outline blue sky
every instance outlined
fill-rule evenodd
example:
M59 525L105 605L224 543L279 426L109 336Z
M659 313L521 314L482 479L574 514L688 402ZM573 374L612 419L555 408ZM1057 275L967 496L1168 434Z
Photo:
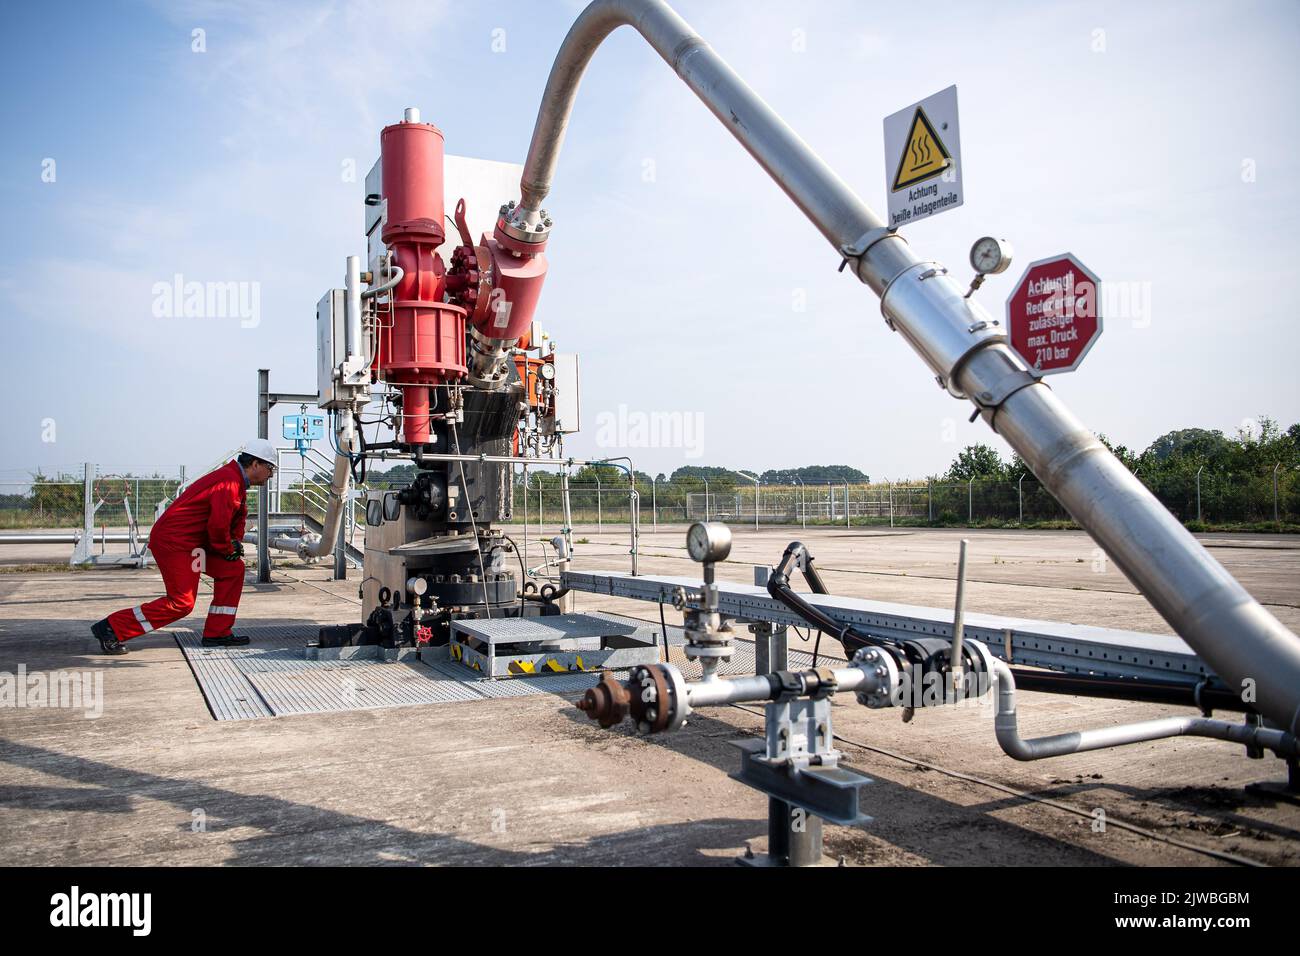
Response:
M361 185L340 174L350 159L362 176L377 155L379 130L412 104L444 130L449 153L522 163L549 63L581 3L183 3L20 5L8 11L2 47L0 293L14 406L0 422L0 477L98 462L104 471L198 468L254 434L256 368L270 366L274 389L314 389L314 304L341 280L345 255L363 252ZM1012 240L1018 261L978 293L997 315L1024 263L1070 249L1102 277L1149 297L1149 314L1106 316L1106 332L1078 372L1050 382L1088 425L1137 448L1171 428L1195 425L1232 430L1256 414L1300 420L1294 287L1300 171L1300 7L1293 3L939 5L924 17L911 5L680 0L676 8L874 208L884 207L883 117L954 82L959 87L966 205L903 230L917 251L966 278L969 243L990 232ZM595 442L597 417L617 409L699 415L700 458L681 448L630 449L639 467L656 472L701 463L764 469L810 463L850 463L883 480L943 470L960 446L992 435L935 386L919 360L881 321L875 297L837 267L835 253L641 40L622 29L598 53L582 89L548 208L557 220L539 318L564 348L582 354L584 433L569 444L575 455L620 454ZM261 319L155 317L152 287L180 272L187 280L258 283ZM192 30L205 30L206 52L192 52ZM55 181L41 181L46 159L55 160Z

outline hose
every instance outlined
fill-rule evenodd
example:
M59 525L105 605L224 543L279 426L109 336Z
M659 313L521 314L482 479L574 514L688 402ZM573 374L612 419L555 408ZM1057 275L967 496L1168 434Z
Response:
M662 661L666 663L669 661L668 640L666 625L665 610L662 600L659 604L659 609L663 647L663 654Z
M371 288L362 292L361 297L363 300L371 298L390 290L396 286L401 281L404 276L404 270L399 266L394 263L391 267L393 274L385 283Z
M524 596L524 590L527 574L521 553L517 545L509 535L501 535L505 541L509 542L516 554L520 569L520 582L519 586L520 594L520 613L522 618L525 599Z

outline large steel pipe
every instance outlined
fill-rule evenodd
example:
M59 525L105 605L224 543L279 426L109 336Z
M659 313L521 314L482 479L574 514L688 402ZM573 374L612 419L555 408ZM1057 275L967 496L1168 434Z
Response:
M1300 732L1300 640L1258 604L1069 412L1044 383L1034 381L1025 363L1005 346L1004 331L976 301L967 298L939 264L922 260L793 132L663 0L596 0L579 16L560 49L547 82L521 182L521 205L539 211L548 191L581 77L594 51L608 34L623 24L634 27L772 177L841 255L849 258L859 279L881 296L884 317L920 355L944 388L979 405L986 421L1020 453L1035 474L1103 548L1171 626L1232 688L1254 687L1259 711L1292 733Z

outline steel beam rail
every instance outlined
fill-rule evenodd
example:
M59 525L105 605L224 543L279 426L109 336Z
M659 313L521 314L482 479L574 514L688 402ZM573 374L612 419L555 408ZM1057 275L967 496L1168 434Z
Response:
M992 655L1013 664L1120 679L1156 679L1193 688L1204 681L1218 687L1214 672L1180 638L1138 632L967 612L963 623L965 639L983 642ZM800 593L800 597L840 623L882 638L939 637L951 641L953 625L953 611L835 596ZM561 584L574 590L645 601L671 603L675 588L699 589L699 579L673 576L632 576L619 572L567 572L561 574ZM729 618L803 627L807 622L759 587L718 579L720 613Z
M951 395L972 400L986 422L1020 454L1028 466L1078 523L1087 530L1172 627L1234 688L1254 686L1260 711L1283 728L1300 733L1300 640L1255 600L1010 350L1002 325L952 279L941 264L919 258L663 0L596 0L578 17L559 50L544 90L522 178L520 219L536 220L549 190L581 77L599 44L620 25L634 27L804 213L865 285L881 297L881 310L889 327L900 332Z

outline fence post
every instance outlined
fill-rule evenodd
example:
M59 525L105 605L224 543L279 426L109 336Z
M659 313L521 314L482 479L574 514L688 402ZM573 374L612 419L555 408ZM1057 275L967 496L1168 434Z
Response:
M968 481L968 524L973 524L973 486L974 476Z
M706 518L706 522L711 520L709 483L708 483L707 478L702 478L705 487L706 503L705 501Z
M1017 482L1018 492L1019 519L1019 523L1022 527L1024 522L1023 509L1023 494L1022 485L1025 475L1023 472Z
M845 505L845 511L846 527L851 527L851 523L849 499L849 485L847 481L844 483L845 497L844 501Z
M525 565L525 573L528 563L528 553L527 549L528 541L528 521L529 517L528 494L528 486L529 478L527 464L523 463L522 467L523 477L523 501L524 505L523 522L523 531L524 545L522 553L522 557ZM524 581L520 581L518 586L522 589Z
M761 478L755 480L755 514L754 518L755 526L755 530L759 531L759 520L760 492Z
M890 527L894 528L894 501L892 489L892 483L887 481L887 485L889 497L889 507Z
M93 499L93 474L94 466L87 461L84 466L83 479L83 522L85 539L88 543L93 541L93 518L94 514ZM91 553L88 547L86 553L88 557Z
M1201 487L1201 473L1204 466L1199 466L1195 476L1196 486L1197 514L1197 519L1198 523L1202 522Z
M933 509L933 482L932 478L927 478L927 493L928 515L928 519L930 523L933 523L934 518Z
M652 524L653 530L657 532L657 476L652 477Z
M1275 522L1280 528L1279 505L1279 497L1278 474L1281 465L1280 461L1275 464L1272 477L1273 481L1273 492L1274 518Z

